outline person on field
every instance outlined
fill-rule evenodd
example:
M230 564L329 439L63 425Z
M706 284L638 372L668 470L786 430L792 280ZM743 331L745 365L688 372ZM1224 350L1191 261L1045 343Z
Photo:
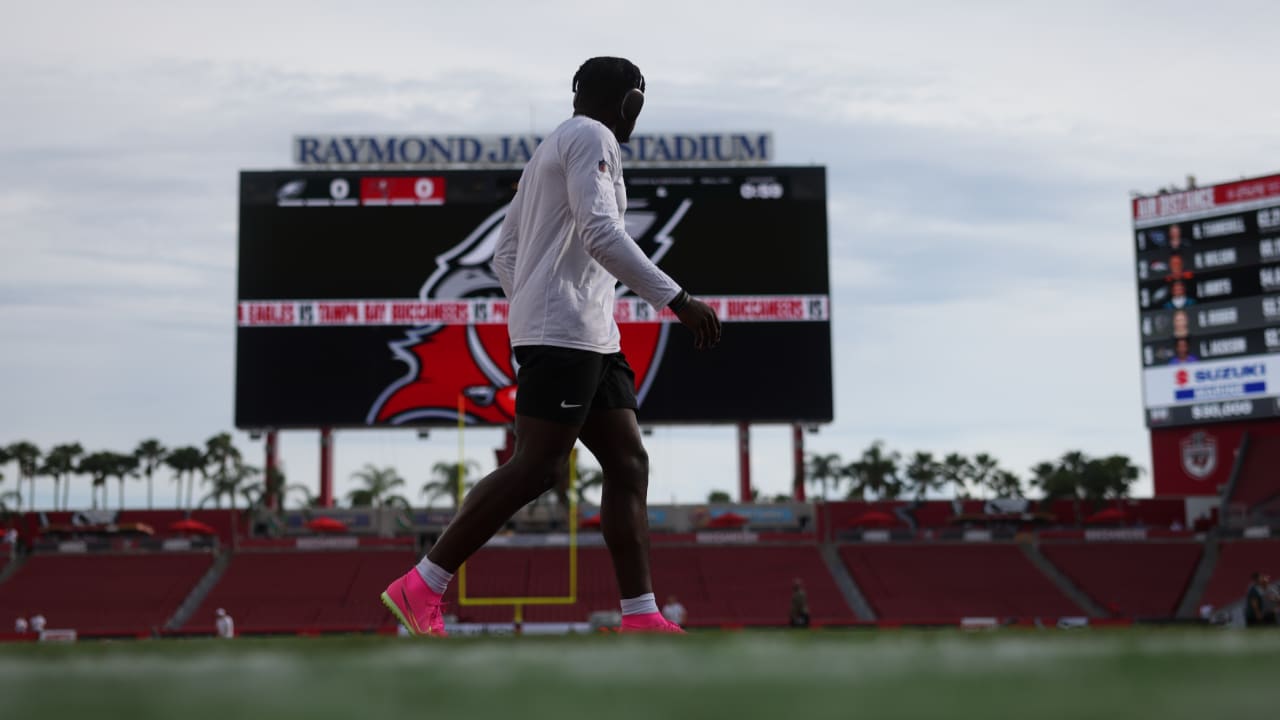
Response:
M805 590L801 580L797 577L793 583L793 590L791 598L789 617L789 622L792 627L801 628L809 628L810 620L809 608Z
M650 576L647 513L648 460L636 417L635 376L622 353L614 309L618 281L657 309L668 308L691 332L696 349L712 349L720 340L721 326L714 310L688 293L651 261L624 229L626 198L619 143L628 142L645 101L645 81L637 66L623 58L597 57L587 60L573 77L574 113L543 140L524 169L497 241L492 266L509 301L508 332L518 368L514 452L511 459L475 485L454 519L420 563L387 586L381 601L413 635L445 635L441 600L455 571L521 508L551 488L567 474L571 450L580 439L601 464L604 476L601 505L602 530L611 558L621 599L621 632L682 632L659 612Z
M215 622L216 633L219 638L230 639L235 638L235 632L234 619L222 608L218 608L215 613L216 617Z
M1251 627L1255 626L1276 625L1277 618L1275 606L1277 592L1270 587L1270 576L1260 572L1253 572L1252 577L1252 582L1246 595L1245 608L1245 617L1246 625Z
M662 609L662 614L665 619L678 626L684 627L687 620L687 611L684 605L680 603L676 596L672 595Z

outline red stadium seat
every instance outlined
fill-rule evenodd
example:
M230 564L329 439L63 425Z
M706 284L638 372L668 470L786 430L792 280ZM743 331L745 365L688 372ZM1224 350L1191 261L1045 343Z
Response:
M183 629L192 632L213 632L216 608L224 608L234 619L238 632L293 632L310 629L354 631L369 631L392 627L393 620L379 601L379 595L390 581L407 570L415 561L411 553L400 551L244 551L235 555L221 578Z
M1078 587L1102 607L1117 610L1125 617L1172 618L1200 559L1201 547L1198 543L1175 543L1147 542L1143 543L1083 543L1041 544L1040 551Z
M1059 617L1085 614L1025 557L1017 546L1006 544L924 544L918 545L861 545L840 547L840 554L851 574L881 620L915 622L953 622L964 617Z
M1218 607L1243 599L1251 582L1251 573L1262 572L1272 575L1273 580L1280 577L1280 540L1245 540L1221 543L1218 557L1213 574L1202 598L1202 602Z
M206 553L140 553L136 554L36 555L29 557L12 578L0 585L0 619L7 624L19 616L28 617L39 612L46 617L51 628L71 628L82 634L147 633L161 629L213 563L213 555Z

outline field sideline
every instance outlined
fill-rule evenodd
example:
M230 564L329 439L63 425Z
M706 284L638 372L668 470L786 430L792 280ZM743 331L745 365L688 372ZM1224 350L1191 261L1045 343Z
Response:
M589 717L604 720L679 718L1090 718L1196 718L1273 715L1280 706L1280 632L1127 629L1123 630L958 632L755 632L643 638L610 636L423 640L382 637L181 640L0 646L0 705L11 718L242 718L541 718Z

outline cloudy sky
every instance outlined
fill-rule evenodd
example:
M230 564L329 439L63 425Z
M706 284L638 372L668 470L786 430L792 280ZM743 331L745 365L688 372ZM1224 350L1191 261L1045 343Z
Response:
M809 449L852 457L875 438L900 451L990 452L1019 473L1068 449L1125 454L1150 465L1142 415L1128 196L1196 176L1203 184L1280 171L1280 112L1270 51L1280 14L1275 2L662 2L235 2L8 2L0 37L0 443L27 438L44 447L75 439L90 449L128 450L151 435L170 445L197 444L232 424L237 171L288 167L294 133L547 132L569 113L571 72L589 55L632 57L650 81L642 131L772 130L781 162L828 166L836 373L836 422L807 437ZM650 439L653 501L701 501L712 488L736 488L736 455L731 428L659 429ZM336 447L338 487L364 462L397 466L416 495L433 462L457 456L452 433L340 432ZM753 475L762 492L785 492L790 480L788 432L767 426L754 432ZM291 482L316 482L319 443L314 433L285 433L281 453ZM468 434L469 454L491 469L498 432ZM260 464L262 445L237 432L241 450Z

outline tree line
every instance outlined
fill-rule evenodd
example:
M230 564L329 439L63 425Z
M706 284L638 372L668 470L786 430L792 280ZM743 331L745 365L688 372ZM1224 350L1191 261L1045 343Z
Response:
M5 481L4 468L11 464L16 470L16 490L0 485L0 511L11 512L21 510L24 502L28 510L34 509L37 479L47 479L51 488L53 510L68 510L71 485L74 478L88 478L91 483L92 508L110 508L108 480L118 480L117 510L123 508L126 479L144 479L147 484L147 509L154 508L154 477L163 467L172 471L171 479L176 488L176 507L189 509L213 502L220 508L223 498L229 498L234 508L239 495L249 504L258 503L271 488L272 483L252 482L262 474L260 469L244 463L240 451L234 446L231 434L223 432L210 437L202 447L193 445L167 448L157 439L142 440L131 453L103 450L88 452L77 442L54 445L45 451L27 440L0 446L0 483ZM197 503L195 497L197 478L212 489Z
M242 499L245 507L282 507L290 497L306 508L318 504L314 492L308 486L286 484L283 472L275 468L265 476L261 469L245 463L229 432L212 435L201 447L192 445L168 449L157 439L142 440L132 452L100 451L86 452L80 443L57 444L45 450L26 440L0 446L0 513L34 509L37 482L44 479L51 486L53 510L68 510L72 478L87 478L91 483L93 509L110 507L108 480L118 481L117 509L123 509L125 484L127 479L145 479L147 486L146 509L154 509L154 480L157 472L168 468L175 487L175 507L182 509L200 508L212 504L220 509L225 499L234 510ZM401 493L407 482L394 467L377 467L369 463L351 476L359 484L344 497L350 507L410 507L410 500ZM435 463L430 480L421 486L419 497L425 498L428 508L442 499L453 508L457 506L460 488L463 493L475 484L471 478L479 473L479 464L470 459L462 463ZM576 497L581 504L586 493L603 485L601 470L579 464ZM567 507L567 479L548 495ZM5 468L13 466L17 488L7 489ZM196 484L209 490L197 501Z
M917 451L907 456L885 448L883 441L876 440L855 459L846 461L837 453L809 453L804 461L806 486L813 488L815 497L825 499L868 500L924 499L928 497L949 496L958 499L969 499L977 496L999 498L1024 498L1029 490L1037 491L1046 499L1106 500L1126 497L1143 471L1122 454L1093 458L1078 450L1069 451L1056 459L1036 463L1025 478L1005 468L990 453L979 453L969 456L956 452L938 456L930 452ZM730 494L719 489L708 496L708 502L730 502ZM774 502L790 501L789 496L778 496Z
M905 457L899 452L886 450L883 442L876 440L853 461L846 462L837 454L810 454L806 459L806 482L818 490L822 498L829 498L832 490L850 500L888 500L906 498L921 500L929 496L948 495L957 499L969 499L975 497L1024 498L1029 490L1036 490L1047 499L1071 498L1085 500L1103 500L1127 497L1133 484L1143 471L1122 454L1093 458L1078 450L1067 451L1059 458L1035 464L1026 479L1003 467L990 453L977 453L970 457L960 453L937 456L930 452L917 451Z
M351 507L397 507L407 509L412 503L399 491L407 486L407 482L394 467L378 467L368 464L351 476L360 485L347 493L346 500ZM470 459L462 462L436 462L432 468L431 479L420 487L419 497L426 499L426 507L431 507L442 498L449 507L456 509L460 499L475 483L470 479L479 473L479 465ZM574 496L579 504L586 502L588 493L598 489L603 485L603 472L599 469L578 463L574 489ZM567 475L556 487L535 501L546 503L553 498L560 507L567 507L569 503Z
M156 439L143 440L130 453L102 450L87 453L79 442L55 445L45 451L27 440L0 446L0 513L34 508L37 479L48 479L55 509L69 510L69 495L73 477L91 480L93 509L109 507L109 480L118 481L117 508L123 508L125 481L134 478L147 481L147 509L154 508L154 477L159 470L168 469L175 487L175 508L192 509L228 501L233 509L241 498L246 506L282 506L290 496L306 507L316 505L315 494L306 485L288 485L279 469L266 474L245 462L226 431L210 437L202 447L193 445L167 448ZM918 450L906 457L877 440L849 462L836 453L807 455L805 465L806 482L820 499L864 500L923 499L930 496L1020 498L1033 489L1048 499L1106 500L1126 497L1143 471L1122 454L1094 458L1074 449L1056 459L1035 464L1026 479L1005 468L990 453L940 455ZM392 467L376 467L370 463L351 476L359 484L344 497L351 507L411 506L402 491L408 482ZM419 493L429 507L442 499L455 508L460 491L469 489L480 466L468 459L462 463L437 463ZM586 502L586 494L603 486L601 469L578 464L576 491L578 503ZM540 501L555 498L559 505L568 505L567 479ZM730 494L717 489L707 499L711 502L730 502ZM15 468L16 490L4 485L7 467ZM209 491L196 501L196 482ZM773 501L788 501L791 497L779 494Z

